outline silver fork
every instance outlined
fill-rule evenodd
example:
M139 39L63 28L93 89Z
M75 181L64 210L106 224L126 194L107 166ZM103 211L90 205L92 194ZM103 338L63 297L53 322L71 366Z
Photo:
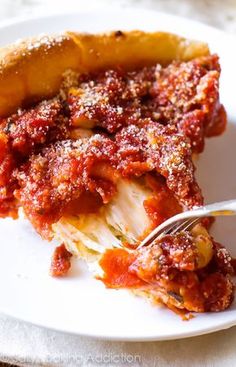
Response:
M144 246L150 245L153 241L165 235L170 234L175 234L181 231L190 230L205 217L227 216L236 215L236 199L234 200L224 201L197 208L190 211L187 211L176 215L170 218L157 227L142 241L138 247L138 249Z

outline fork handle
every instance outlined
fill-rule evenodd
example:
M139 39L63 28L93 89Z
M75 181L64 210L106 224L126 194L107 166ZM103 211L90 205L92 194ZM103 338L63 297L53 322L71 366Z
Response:
M203 207L198 208L186 213L193 214L193 216L197 216L201 217L208 216L219 216L236 215L236 199L232 200L219 202L212 204L207 205Z

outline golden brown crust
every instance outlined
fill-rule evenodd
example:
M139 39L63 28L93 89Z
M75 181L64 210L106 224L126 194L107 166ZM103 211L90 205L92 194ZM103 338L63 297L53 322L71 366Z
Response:
M43 37L32 40L27 40L21 43L10 46L0 51L0 116L4 116L14 111L24 103L44 98L53 96L58 89L61 81L61 74L68 68L75 69L80 62L78 49L77 46L71 38L67 36L60 36L51 38L47 37Z
M99 70L119 65L127 69L158 63L166 64L174 60L189 60L198 56L207 55L209 51L206 44L194 41L190 41L168 33L159 32L153 33L147 33L139 31L125 32L118 32L93 35L68 32L62 35L49 37L45 36L31 39L0 49L0 116L5 116L13 112L19 107L27 103L51 97L57 93L59 89L63 72L68 69L84 72Z

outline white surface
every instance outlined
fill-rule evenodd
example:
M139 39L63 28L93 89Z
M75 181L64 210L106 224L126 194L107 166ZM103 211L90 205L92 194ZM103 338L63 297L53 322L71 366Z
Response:
M101 283L93 279L77 261L73 265L73 270L70 277L60 280L51 279L47 274L53 245L42 242L27 223L12 222L8 219L0 222L1 240L0 277L0 293L5 296L0 298L0 311L42 326L79 334L119 340L155 340L177 338L199 334L228 327L236 324L236 306L222 313L199 315L189 322L184 322L170 311L151 306L141 299L133 297L124 291L106 290ZM234 72L235 58L231 53L233 38L218 31L200 24L161 14L145 11L127 12L85 13L41 18L8 25L0 27L1 45L19 38L44 32L51 32L67 29L93 32L120 28L125 29L166 30L208 41L212 49L220 54L222 69L222 100L228 112L230 122L226 133L222 137L209 140L204 154L199 161L198 176L207 201L222 200L236 197L236 180L232 156L236 157L236 121L232 119L236 114L233 90L236 80ZM223 225L215 227L216 238L228 246L236 256L234 241L234 222L230 219L224 219Z
M150 0L0 0L0 19L22 15L38 15L44 13L54 12L59 10L66 11L70 10L77 11L91 10L105 8L133 7L138 8L145 8L151 10L156 10L197 20L216 27L232 32L236 32L236 0Z
M96 340L92 338L82 337L50 331L42 328L26 324L7 317L2 316L0 320L1 335L0 340L0 360L6 361L22 365L25 367L90 367L139 367L234 367L236 364L235 354L236 336L235 328L203 336L172 341L146 342L117 342Z

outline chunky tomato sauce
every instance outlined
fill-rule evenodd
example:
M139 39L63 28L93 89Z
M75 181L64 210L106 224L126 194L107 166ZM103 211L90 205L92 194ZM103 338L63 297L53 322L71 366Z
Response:
M110 202L117 192L117 183L120 178L133 179L142 176L153 195L144 202L144 208L154 227L184 209L203 204L203 197L195 178L195 169L192 159L193 153L203 152L205 136L219 135L224 131L226 123L225 111L219 100L219 85L220 67L216 54L185 62L174 62L166 67L159 65L128 72L118 68L95 74L82 75L64 81L61 91L53 100L45 101L0 120L0 217L11 216L16 218L19 206L23 207L24 212L38 232L45 238L52 239L52 224L58 221L63 215L96 212L101 206ZM150 292L153 296L171 308L186 309L192 311L217 311L229 307L233 296L233 287L230 277L232 273L232 261L226 250L214 244L214 255L207 267L200 269L196 268L197 253L194 243L187 234L164 238L162 242L132 253L127 249L108 250L100 260L100 265L104 271L103 281L107 286L115 288L128 287ZM63 275L70 269L70 254L62 244L55 251L52 262L51 273L55 276ZM80 128L85 129L81 137Z
M62 244L55 249L52 260L50 272L52 276L57 277L63 276L67 274L71 266L70 259L71 261L72 254L68 251L67 250L64 244Z
M23 206L25 212L37 230L45 237L50 238L51 224L57 221L65 210L72 207L83 191L101 196L103 203L109 203L116 191L116 181L118 177L138 177L151 172L163 177L169 191L163 191L152 200L144 204L148 214L168 198L169 206L155 219L157 223L178 212L181 205L190 208L203 202L201 192L194 176L194 166L192 162L192 153L202 151L206 135L219 134L223 131L226 121L225 112L219 101L218 85L220 69L217 56L213 55L182 63L174 62L165 68L158 65L131 72L126 72L118 68L97 74L80 76L75 84L69 87L65 83L62 92L51 101L45 101L27 110L20 110L15 114L0 121L0 215L16 217L18 205ZM93 128L94 136L81 139L75 139L77 127ZM114 173L104 175L108 171Z
M173 193L166 185L165 179L160 175L157 177L150 174L146 176L146 185L151 188L153 193L151 197L145 200L143 203L145 210L152 224L153 229L169 218L183 211L182 207Z
M136 258L136 253L130 253L124 249L111 249L106 251L105 255L100 259L100 265L105 271L104 278L103 276L102 281L107 285L105 286L112 288L134 288L142 286L146 283L134 273L129 271L129 267L132 265Z
M227 251L216 243L213 244L214 255L206 268L199 269L197 265L198 259L198 252L193 240L188 233L181 233L174 236L169 235L156 242L151 246L130 252L124 249L117 249L107 250L100 260L100 265L104 272L104 276L101 279L107 287L114 288L138 288L142 291L148 291L155 301L162 302L172 309L181 309L187 311L202 312L213 311L217 312L229 307L232 302L234 287L232 282L230 276L234 274L233 261Z

